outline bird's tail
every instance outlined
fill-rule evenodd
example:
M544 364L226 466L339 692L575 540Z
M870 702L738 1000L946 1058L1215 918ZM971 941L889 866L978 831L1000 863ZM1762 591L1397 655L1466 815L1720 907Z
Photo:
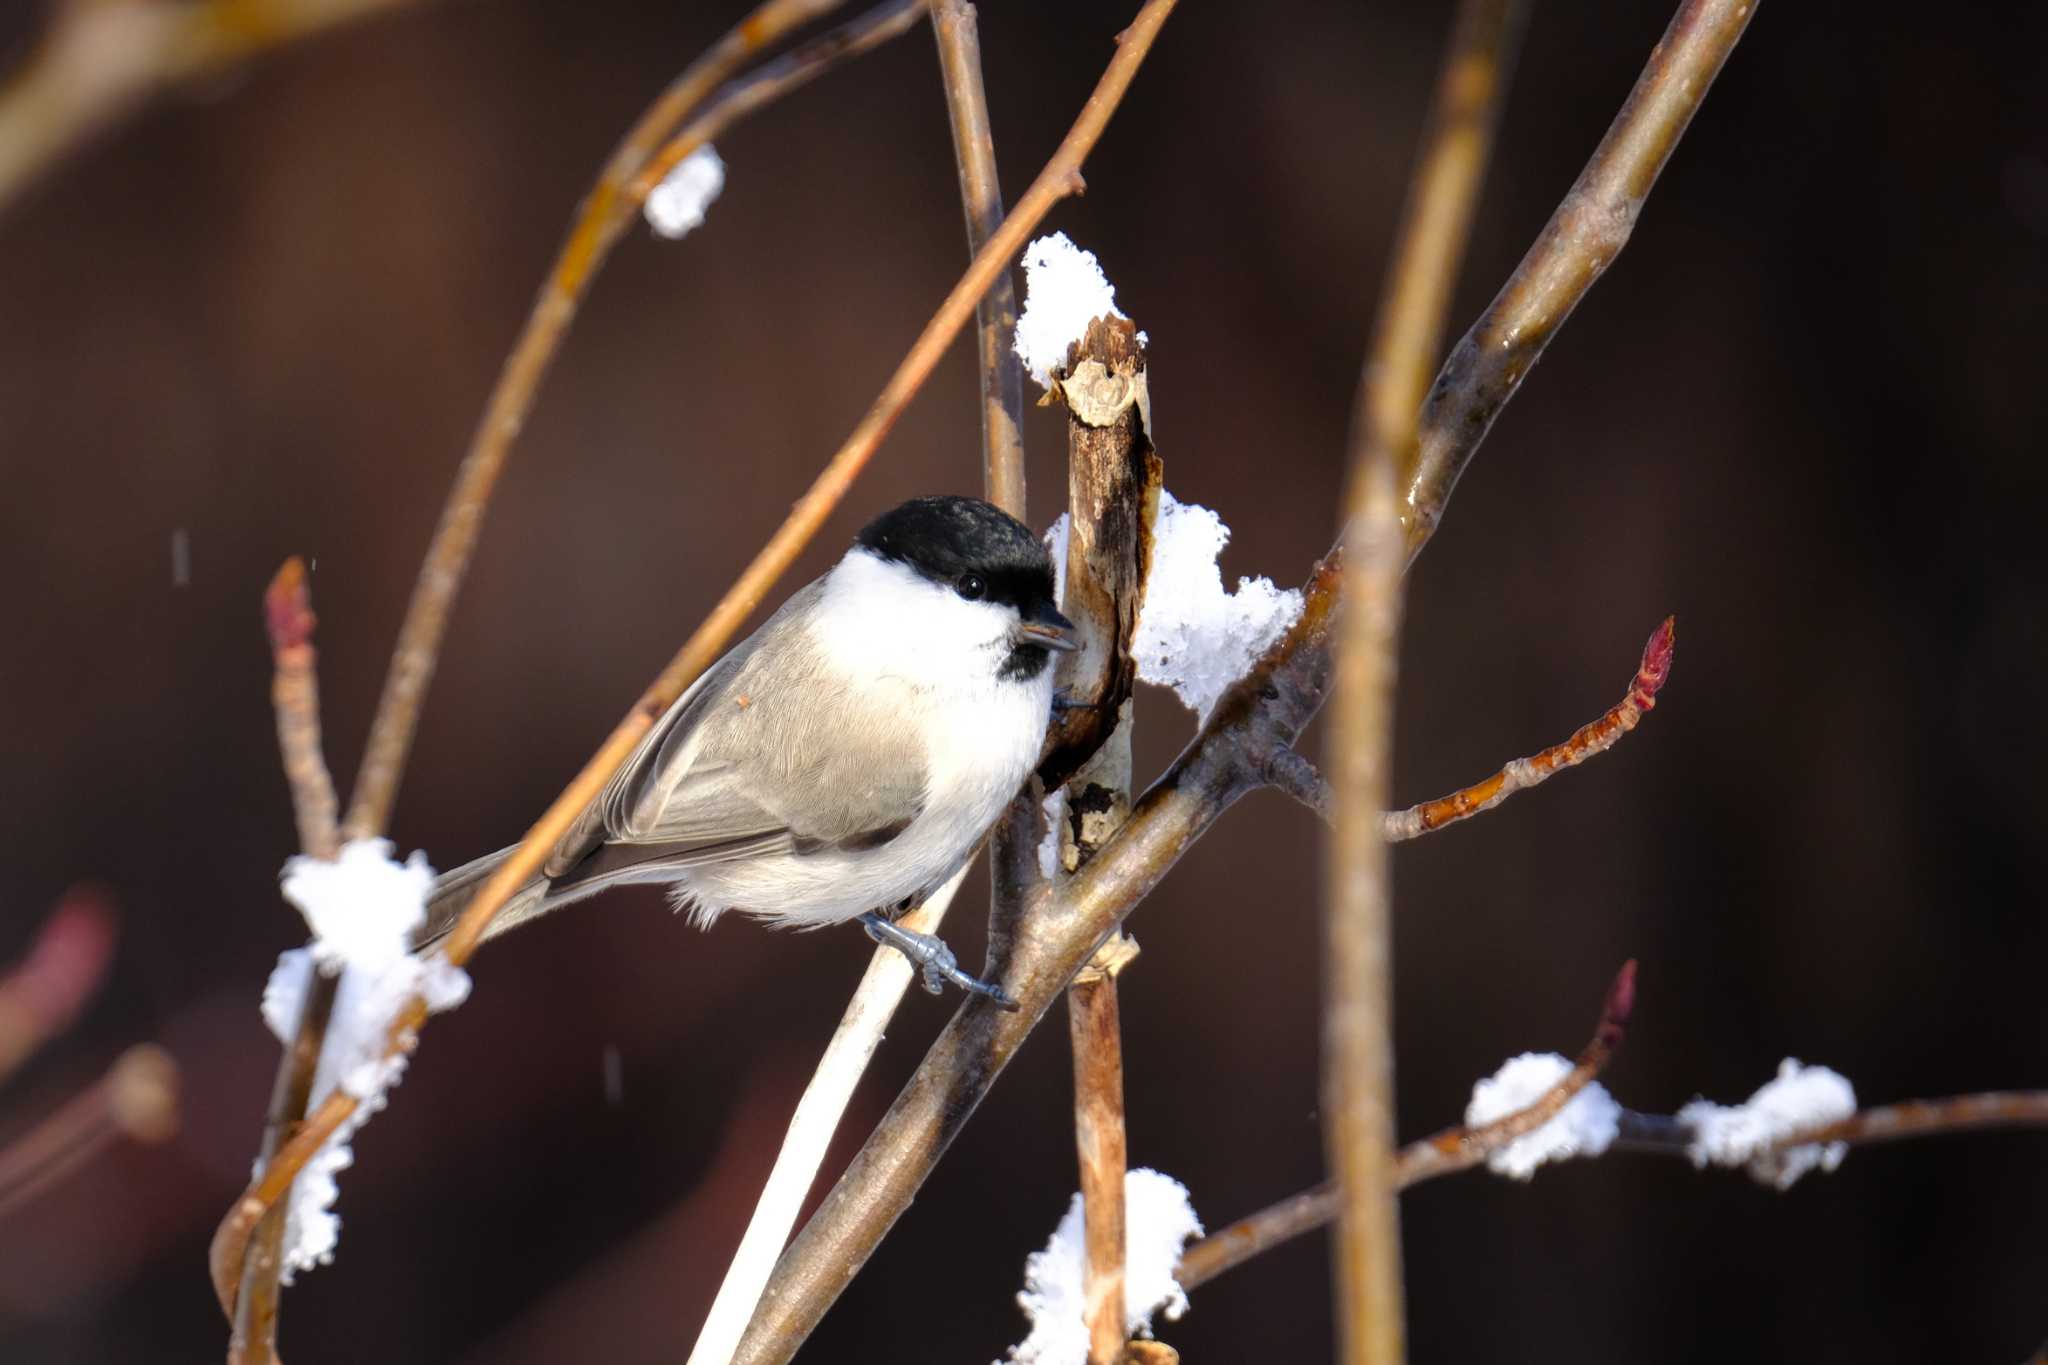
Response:
M415 951L429 950L447 937L482 886L515 849L506 848L473 861L440 876L429 892L426 919L415 940ZM555 907L549 900L550 883L538 877L514 893L494 917L482 936L486 942Z

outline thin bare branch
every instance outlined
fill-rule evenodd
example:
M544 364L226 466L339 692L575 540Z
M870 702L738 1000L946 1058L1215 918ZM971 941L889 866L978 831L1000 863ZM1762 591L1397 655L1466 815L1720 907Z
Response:
M1175 0L1151 0L1122 38L1118 52L1070 131L999 231L984 247L927 325L875 404L744 573L471 902L442 948L453 965L466 963L491 918L516 889L534 877L545 857L677 696L709 664L834 508L970 316L975 302L1054 204L1081 188L1080 167L1106 127ZM216 1231L208 1258L217 1293L230 1312L250 1232L320 1145L357 1108L353 1098L338 1092L327 1097L280 1149L277 1156L229 1211ZM389 1032L388 1054L409 1052L426 1017L425 1003L415 996L400 1013Z
M0 83L0 212L47 169L154 95L172 86L219 74L266 49L311 36L343 22L403 4L408 0L205 0L201 3L169 3L165 0L72 0L52 6L51 26L26 61Z
M1089 1365L1115 1365L1129 1335L1125 1327L1125 1182L1127 1155L1119 994L1115 975L1130 957L1113 951L1133 943L1118 937L1068 990L1069 1034L1073 1059L1075 1134L1084 1220L1083 1317L1089 1328Z
M356 779L344 831L351 840L380 833L388 820L452 606L466 571L491 496L510 449L589 284L638 209L627 192L630 184L680 121L699 107L748 60L795 28L835 8L843 0L766 0L670 84L619 143L583 204L498 379L457 474L408 607Z
M957 163L970 257L979 250L1003 219L1002 200L986 104L975 7L964 0L936 0L931 10ZM1005 268L977 305L977 342L981 388L985 489L988 499L1022 521L1026 516L1026 486L1021 424L1024 405L1022 364L1012 348L1017 309L1012 274Z
M1867 1145L1924 1137L2007 1128L2048 1129L2048 1091L1994 1092L1907 1102L1863 1110L1835 1122L1788 1135L1771 1144L1772 1151L1832 1143ZM1695 1137L1692 1125L1679 1117L1624 1111L1615 1150L1688 1157Z
M1490 1155L1545 1125L1603 1071L1622 1042L1634 1004L1636 964L1633 960L1624 965L1609 988L1595 1032L1569 1072L1528 1107L1482 1125L1455 1127L1403 1147L1393 1163L1393 1184L1399 1189L1482 1164ZM1339 1198L1336 1183L1327 1182L1246 1217L1188 1248L1176 1273L1178 1283L1190 1290L1300 1235L1327 1225L1338 1214Z
M1421 424L1421 439L1406 479L1403 512L1410 558L1419 553L1438 525L1457 481L1497 418L1582 298L1628 243L1643 203L1757 8L1757 0L1684 0L1601 144L1505 286L1448 357L1429 392Z
M1398 1203L1388 1177L1394 1119L1391 871L1379 820L1389 789L1394 698L1405 559L1397 488L1414 457L1419 403L1436 357L1519 28L1520 0L1463 0L1438 82L1429 128L1396 247L1354 415L1344 536L1351 547L1337 654L1336 692L1328 759L1334 813L1327 857L1324 1107L1325 1142L1340 1194L1334 1271L1341 1360L1360 1365L1397 1365L1406 1358Z
M4 1079L52 1038L64 1032L103 983L115 943L116 923L110 902L98 889L82 886L67 891L47 917L24 957L0 979L0 1079Z
M278 569L264 597L265 620L275 665L272 692L281 756L299 831L301 852L313 857L332 860L340 850L336 794L322 750L315 649L312 640L317 619L311 607L304 564L295 556ZM288 1130L305 1114L335 998L339 979L316 972L303 1000L291 1043L280 1056L258 1154L258 1168L272 1159ZM276 1358L284 1218L282 1206L272 1209L250 1238L229 1343L229 1365L266 1365Z
M178 1128L178 1068L168 1053L158 1046L143 1044L128 1048L101 1079L60 1107L0 1153L0 1217L8 1214L73 1172L119 1138L152 1144L167 1140Z
M927 0L888 0L776 58L766 62L718 90L703 115L672 136L648 160L624 190L619 206L628 218L638 212L661 182L686 158L747 115L771 103L844 62L905 33L927 12Z
M1500 771L1481 782L1441 798L1382 815L1384 838L1391 843L1412 839L1489 810L1516 793L1532 787L1611 748L1652 709L1670 671L1675 640L1675 619L1667 618L1648 640L1638 669L1624 698L1596 720L1582 727L1569 738L1530 757L1511 761Z
M795 1110L774 1165L690 1355L688 1365L726 1365L751 1315L853 1094L917 970L907 956L891 947L878 946ZM968 870L964 866L937 894L899 919L900 926L915 933L935 934Z
M281 758L293 805L303 854L330 860L339 852L337 821L338 801L322 748L315 647L311 641L317 620L312 610L303 561L293 556L281 566L264 595L265 620L274 664L272 694Z

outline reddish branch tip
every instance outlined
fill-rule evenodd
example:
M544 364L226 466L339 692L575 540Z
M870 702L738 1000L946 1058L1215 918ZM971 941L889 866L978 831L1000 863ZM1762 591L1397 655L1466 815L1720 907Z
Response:
M274 653L306 645L310 641L317 619L311 608L303 561L294 555L280 567L266 591L264 601L266 626Z
M1627 1024L1631 1017L1635 1002L1637 963L1636 959L1629 959L1621 967L1609 989L1603 1008L1601 1027L1603 1031L1611 1027L1617 1029Z
M1631 685L1630 700L1641 710L1646 711L1654 707L1657 694L1668 678L1672 664L1675 642L1675 616L1669 616L1663 621L1646 644L1638 672Z

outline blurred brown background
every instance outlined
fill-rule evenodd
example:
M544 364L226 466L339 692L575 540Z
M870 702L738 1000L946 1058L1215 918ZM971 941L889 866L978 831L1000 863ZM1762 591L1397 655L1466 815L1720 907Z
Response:
M1415 575L1402 675L1397 792L1431 797L1562 736L1618 698L1646 634L1675 610L1681 639L1666 704L1614 755L1397 857L1400 1131L1417 1137L1457 1118L1472 1081L1521 1049L1577 1050L1617 964L1642 959L1639 1019L1607 1082L1635 1108L1746 1097L1788 1054L1843 1070L1866 1101L2045 1083L2042 543L2048 11L2037 8L1776 3L1764 7L1614 266L1494 432ZM464 0L364 23L143 111L0 214L0 822L0 961L74 879L104 882L124 910L113 981L80 1026L0 1094L3 1138L142 1037L161 1040L187 1070L186 1126L167 1148L117 1151L0 1224L0 1359L15 1364L217 1359L225 1337L203 1271L207 1236L246 1176L276 1053L255 1013L264 973L302 933L274 889L294 837L272 735L258 594L284 555L313 556L329 755L351 773L411 580L459 452L579 194L627 121L741 7ZM858 417L965 259L932 41L917 30L721 138L731 177L705 228L678 246L635 233L595 288L514 456L450 636L394 829L444 868L516 838L713 599ZM867 954L854 930L779 936L734 919L699 937L648 895L618 894L489 948L470 1005L432 1026L406 1085L357 1145L339 1259L287 1295L284 1350L297 1362L680 1360L737 1236L788 1109ZM1184 6L1053 226L1095 250L1152 343L1158 434L1171 488L1236 528L1225 569L1296 580L1329 538L1357 363L1446 25L1445 5ZM2019 1361L2048 1334L2048 1148L2040 1135L1986 1135L1867 1150L1784 1196L1679 1163L1624 1157L1545 1170L1530 1187L1470 1175L1417 1189L1403 1207L1415 1360ZM1183 1178L1212 1227L1319 1179L1317 827L1270 793L1235 809L1131 921L1146 955L1125 982L1132 1158ZM1074 1187L1064 1030L1036 1037L804 1358L988 1361L1023 1334L1011 1297ZM1594 145L1670 14L1664 2L1536 7L1453 322L1482 309ZM1005 188L1020 191L1093 85L1129 6L984 5L981 29ZM1326 1246L1312 1237L1205 1288L1167 1336L1192 1362L1321 1359L1330 1349ZM914 492L979 489L971 356L960 344L801 570L819 572L866 516ZM914 995L851 1122L864 1133L952 1007ZM1153 693L1140 717L1141 767L1155 772L1192 730L1187 713ZM1060 424L1031 414L1034 520L1058 511ZM951 933L979 962L979 886ZM0 34L18 61L38 20L25 6ZM189 536L190 583L173 583L171 542Z

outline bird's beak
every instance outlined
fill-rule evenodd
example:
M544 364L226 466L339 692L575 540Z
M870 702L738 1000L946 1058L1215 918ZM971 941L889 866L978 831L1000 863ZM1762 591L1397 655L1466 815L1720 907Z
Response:
M1014 638L1019 645L1033 645L1061 652L1070 652L1080 648L1072 636L1074 625L1050 604L1046 603L1038 606L1031 616L1020 623L1015 632Z

